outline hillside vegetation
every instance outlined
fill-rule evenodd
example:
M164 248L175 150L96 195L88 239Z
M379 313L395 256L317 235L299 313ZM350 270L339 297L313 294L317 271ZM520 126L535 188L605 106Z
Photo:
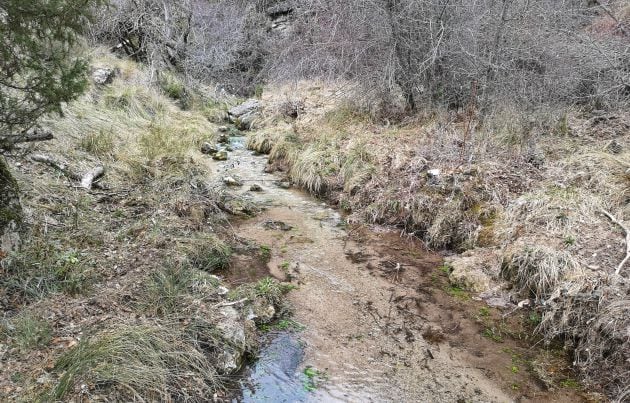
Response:
M256 329L249 306L259 298L277 303L282 288L270 279L261 283L266 291L257 292L257 285L229 291L212 271L228 266L233 244L236 248L258 248L237 243L227 226L226 201L218 179L208 175L210 160L199 151L200 142L214 140L216 127L207 117L223 111L222 103L202 101L200 94L193 109L183 112L171 87L154 85L147 68L98 49L92 52L93 70L108 68L117 76L108 84L92 84L86 95L64 107L64 117L47 119L46 123L55 133L56 141L34 145L27 153L17 153L8 157L20 187L29 228L21 249L3 259L0 280L0 306L5 314L0 320L0 352L3 364L0 370L0 401L132 400L136 399L202 401L217 393L221 395L229 378L256 349ZM81 188L67 172L83 173L98 165L106 167L105 176L92 191ZM52 158L63 171L32 159L38 154ZM248 303L235 305L229 301L249 295Z

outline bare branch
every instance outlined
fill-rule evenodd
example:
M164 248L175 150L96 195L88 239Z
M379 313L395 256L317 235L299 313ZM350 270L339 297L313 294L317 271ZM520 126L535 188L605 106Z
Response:
M45 141L50 140L54 138L53 133L49 130L35 128L27 131L23 133L12 135L0 136L0 148L5 149L10 148L17 144L21 143L34 142Z
M630 230L622 222L618 220L610 213L602 209L602 213L608 217L612 222L622 228L625 233L626 239L625 238L626 244L626 253L625 257L618 266L615 271L615 274L619 275L621 271L624 266L630 259Z
M99 187L93 182L101 177L105 172L104 167L98 166L90 170L83 175L78 174L66 164L46 155L40 154L35 154L31 156L32 161L43 163L59 171L69 178L80 183L82 188L90 190L92 186Z

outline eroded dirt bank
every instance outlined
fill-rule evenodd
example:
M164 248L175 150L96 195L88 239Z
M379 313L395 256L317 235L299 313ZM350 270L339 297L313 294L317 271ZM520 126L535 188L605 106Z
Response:
M440 269L442 258L437 254L426 251L417 240L400 237L398 233L383 227L347 227L336 211L296 190L285 189L277 176L262 173L267 159L238 148L228 162L219 165L218 170L228 176L236 177L245 184L240 191L269 208L255 218L239 222L236 229L239 235L263 246L269 253L268 271L276 278L291 282L298 287L289 294L294 320L305 327L298 337L304 344L304 354L294 376L311 367L324 374L326 379L306 394L282 395L283 399L318 401L583 401L581 394L572 388L549 390L533 374L543 352L529 346L533 341L518 341L526 336L517 317L502 318L503 312L491 310L458 289L449 288L446 276ZM244 281L257 273L239 273L240 265L234 265L228 275L234 281ZM258 401L275 397L257 394L255 385L244 400ZM251 184L261 184L263 192L250 192Z

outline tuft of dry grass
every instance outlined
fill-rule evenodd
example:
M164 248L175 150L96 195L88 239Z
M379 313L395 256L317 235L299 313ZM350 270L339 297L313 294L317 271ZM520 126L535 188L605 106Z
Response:
M83 339L77 346L62 356L55 365L55 371L62 374L57 384L47 397L56 400L64 399L83 384L102 385L98 393L106 393L107 399L135 401L155 400L168 401L172 400L198 402L204 401L216 391L221 382L220 377L203 352L196 344L193 336L181 330L180 324L163 324L148 323L139 325L120 325Z
M75 144L78 150L86 151L96 159L108 158L108 168L133 179L149 174L160 176L172 172L183 172L191 167L190 158L202 156L197 149L203 141L213 141L216 127L203 115L213 109L220 109L222 105L209 103L203 106L204 111L196 110L184 111L164 96L154 84L148 68L96 51L97 63L118 69L121 73L111 84L104 88L94 87L78 100L66 106L63 118L52 118L45 122L56 133L63 133L55 142L65 144L68 158L76 157Z
M264 154L269 154L274 146L275 141L273 133L266 131L256 131L247 137L247 148L258 152Z
M226 243L215 237L210 236L206 236L194 240L188 248L187 259L191 266L203 271L210 272L217 270L226 269L229 267L232 250Z
M295 156L295 159L291 165L289 173L290 177L297 185L306 189L312 193L318 195L326 192L329 187L327 178L336 175L340 168L340 162L337 153L329 148L322 148L317 145L307 145L300 153Z
M579 269L579 265L571 253L542 245L538 242L529 246L517 247L512 247L511 252L505 252L502 266L501 275L515 285L518 290L527 297L532 296L538 301L545 301L551 294L568 275L575 276Z
M630 324L626 308L627 282L615 276L614 269L618 264L625 248L624 237L601 211L608 210L616 217L630 218L630 208L627 202L630 195L630 182L625 174L630 158L629 152L614 155L599 151L594 143L607 141L597 140L602 134L587 122L574 122L568 121L568 132L581 132L590 139L583 145L572 145L569 152L564 152L547 168L543 182L508 205L498 226L497 234L504 246L502 274L512 282L517 290L528 296L534 296L543 310L542 321L537 330L543 334L547 341L562 340L573 353L576 368L580 370L586 382L601 385L610 396L622 396L630 378L630 373L627 368L630 340L624 331ZM547 147L562 147L571 140L566 140Z

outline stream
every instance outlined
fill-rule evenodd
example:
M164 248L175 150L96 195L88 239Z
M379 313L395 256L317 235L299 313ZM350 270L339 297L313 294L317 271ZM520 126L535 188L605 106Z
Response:
M439 276L440 255L425 250L422 244L413 238L401 237L397 231L377 226L348 228L339 212L301 191L279 186L280 175L263 173L268 158L244 149L242 136L231 140L232 151L228 161L212 163L212 167L221 177L230 176L239 178L245 185L233 190L267 208L256 217L233 224L239 236L270 248L271 254L267 274L298 286L286 296L293 312L289 327L268 332L264 337L258 360L245 368L236 402L496 402L581 401L574 391L549 391L525 369L515 374L514 351L526 354L528 347L507 339L499 343L483 336L475 315L483 304L474 300L458 301L444 292L444 276ZM237 281L251 281L252 273L239 272L243 267L234 267L230 276ZM254 184L261 185L263 192L253 192L248 189Z

